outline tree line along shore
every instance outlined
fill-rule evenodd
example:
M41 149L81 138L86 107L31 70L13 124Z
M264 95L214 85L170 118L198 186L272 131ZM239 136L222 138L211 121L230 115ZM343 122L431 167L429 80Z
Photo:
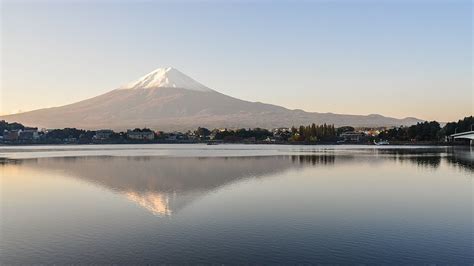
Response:
M174 131L170 132L157 131L147 128L137 128L119 132L108 129L92 130L86 130L74 128L54 129L41 129L30 127L14 122L0 121L0 144L9 145L44 144L123 144L146 143L251 143L264 144L268 143L279 144L405 144L429 144L433 145L440 144L469 144L469 141L459 140L453 141L448 137L453 134L472 130L474 123L473 115L454 122L447 123L443 126L437 121L427 121L406 127L402 126L389 128L382 127L376 128L355 128L351 126L337 127L325 124L319 125L314 124L271 129L257 128L248 129L244 128L236 129L223 128L219 129L209 129L201 127L183 132Z

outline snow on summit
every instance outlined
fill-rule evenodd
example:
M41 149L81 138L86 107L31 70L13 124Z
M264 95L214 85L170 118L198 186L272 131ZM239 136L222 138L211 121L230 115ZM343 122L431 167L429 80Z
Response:
M171 67L165 68L159 68L153 71L139 79L121 88L122 89L146 89L163 87L170 88L178 88L192 90L197 91L208 92L212 91L212 90L203 85L184 74L178 70Z

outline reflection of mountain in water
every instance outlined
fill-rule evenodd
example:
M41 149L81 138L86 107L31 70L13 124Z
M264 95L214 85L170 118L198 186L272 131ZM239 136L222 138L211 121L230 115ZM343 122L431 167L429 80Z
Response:
M47 171L59 171L88 182L93 183L119 193L154 214L165 215L171 215L211 190L248 178L258 178L292 169L301 168L307 166L335 166L350 163L382 163L387 160L394 160L402 162L407 162L423 167L437 167L444 162L473 171L473 153L469 151L454 152L422 150L416 151L412 149L389 149L387 150L361 150L349 152L338 151L289 156L226 157L188 158L153 157L82 157L48 158L3 161L4 164L19 163L24 166Z
M206 192L236 181L246 178L264 176L284 171L290 168L302 167L297 164L288 156L273 156L271 157L224 157L190 158L142 157L83 157L61 158L43 158L32 160L23 160L24 164L31 167L64 172L71 176L102 186L120 193L130 200L147 209L154 214L169 215L175 212Z

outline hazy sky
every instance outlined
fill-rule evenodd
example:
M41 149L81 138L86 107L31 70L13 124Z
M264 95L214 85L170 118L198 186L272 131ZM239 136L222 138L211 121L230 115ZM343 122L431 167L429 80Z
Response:
M114 1L77 1L66 3L58 1L3 1L1 8L1 90L0 113L4 114L62 105L101 94L134 80L159 67L172 66L213 89L238 98L281 105L289 108L310 111L359 114L377 113L397 117L411 116L442 121L455 120L474 113L472 57L472 1L377 1L366 1L210 1Z

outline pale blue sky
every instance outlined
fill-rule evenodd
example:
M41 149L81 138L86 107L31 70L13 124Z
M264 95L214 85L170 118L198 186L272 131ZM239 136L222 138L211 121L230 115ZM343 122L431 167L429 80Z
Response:
M77 1L66 3L55 1L17 2L7 1L2 3L1 18L1 51L2 83L0 112L4 114L66 104L104 93L160 67L173 66L209 87L229 95L247 100L265 102L310 111L361 114L377 113L398 117L411 116L442 121L455 120L474 113L474 100L472 82L472 1L227 1L162 1L154 2L132 1Z

